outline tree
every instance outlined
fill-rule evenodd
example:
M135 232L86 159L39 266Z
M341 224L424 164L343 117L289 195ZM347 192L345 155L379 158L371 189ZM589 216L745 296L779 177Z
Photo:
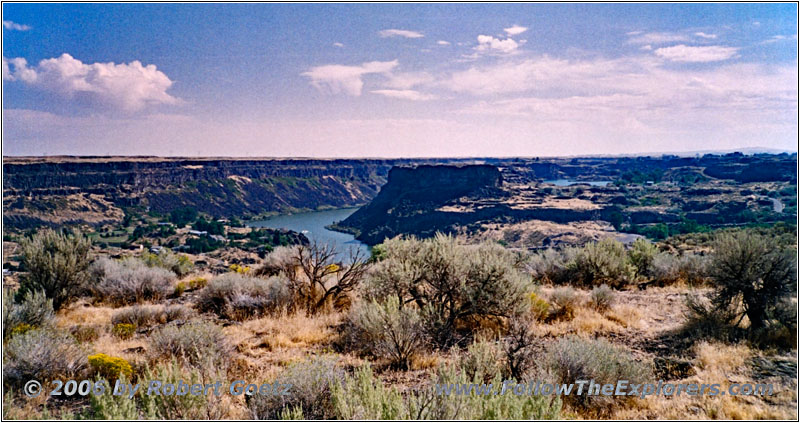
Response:
M311 313L317 313L329 306L340 304L352 292L359 286L368 267L368 263L362 252L358 249L350 250L347 260L343 263L338 262L338 254L335 246L319 243L315 241L309 245L297 245L290 247L278 247L267 258L264 265L255 274L259 276L283 273L289 280L289 286L300 306L304 308Z
M746 314L750 322L750 328L755 331L766 327L779 311L780 302L786 295L795 290L796 282L796 253L790 248L781 247L775 240L750 231L740 231L733 234L721 234L716 241L710 268L710 275L717 287L712 300L715 309L722 311L737 310L737 305L741 303L740 311L734 311L732 316L738 324Z
M26 272L20 276L20 287L16 295L17 300L24 298L28 292L43 291L46 297L53 300L53 306L56 311L83 292L89 279L89 273L91 241L77 231L70 233L60 233L48 228L36 233L32 237L24 239L21 243L21 263Z

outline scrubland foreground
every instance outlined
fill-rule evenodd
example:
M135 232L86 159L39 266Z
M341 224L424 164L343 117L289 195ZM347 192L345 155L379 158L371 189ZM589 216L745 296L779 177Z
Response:
M431 239L393 238L373 248L371 258L354 256L338 263L330 247L322 245L278 247L256 267L231 266L229 273L213 275L194 272L190 260L167 251L115 259L98 255L84 235L42 230L21 242L21 275L18 285L3 291L3 419L695 419L797 419L796 227L778 227L719 231L701 236L683 235L655 245L641 238L628 248L613 240L532 253L512 251L496 243L466 245L459 239L439 234ZM495 395L436 396L433 383L500 383L507 380L570 383L582 379L611 384L622 378L633 383L720 384L722 390L735 383L772 383L774 395L757 396L661 395L638 397ZM67 379L135 383L150 381L198 383L232 382L292 384L289 395L187 395L181 396L49 395L53 381ZM31 399L22 393L28 380L39 380L45 387L41 395Z

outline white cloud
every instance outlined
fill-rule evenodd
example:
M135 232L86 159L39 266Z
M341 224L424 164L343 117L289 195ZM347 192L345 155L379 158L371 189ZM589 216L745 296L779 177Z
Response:
M697 32L693 35L703 38L708 39L716 39L718 35L714 34L709 34L702 32Z
M721 46L689 46L681 44L674 46L656 49L654 53L659 56L672 61L683 62L706 62L723 61L733 57L738 53L738 48Z
M647 45L641 46L639 50L648 51L652 50L652 46L648 44Z
M334 42L333 45L335 47L341 48L345 45L339 42Z
M374 90L370 92L388 97L407 100L416 101L423 101L432 100L436 98L436 96L429 94L422 93L418 91L412 90L397 90L384 89L380 90Z
M176 104L181 101L166 92L174 82L154 65L143 66L141 62L135 61L127 64L103 63L86 64L65 53L61 57L42 60L36 67L29 67L23 58L3 59L4 80L20 81L43 90L69 98L80 96L86 98L91 102L129 112L138 111L149 105Z
M664 44L674 42L689 41L689 37L684 34L665 32L653 32L647 33L634 32L628 33L629 37L628 44Z
M25 31L32 29L30 26L16 23L12 21L8 20L3 20L3 27L8 30Z
M400 63L396 60L384 62L377 61L366 62L359 66L335 65L326 65L314 67L308 71L301 74L311 79L311 84L319 90L333 94L343 93L354 96L361 95L363 84L362 76L369 74L383 74L388 76L393 69Z
M407 72L403 73L394 73L389 76L389 80L385 84L386 86L393 89L406 90L421 85L430 83L434 81L434 77L430 74L426 72Z
M444 45L444 46L452 44L450 42L442 40L440 40L436 42L438 43L436 44L440 45Z
M519 47L518 43L512 39L508 38L503 40L487 35L478 35L477 39L478 41L478 46L474 47L476 51L491 51L505 53L512 53Z
M529 28L517 25L512 26L503 30L510 36L517 35L526 32Z
M382 38L393 37L416 38L421 38L425 36L422 33L415 31L395 29L386 29L388 30L383 30L378 33Z
M37 77L36 71L28 67L26 58L16 58L8 59L4 57L2 59L2 73L3 71L2 79L8 81L20 81L30 83L35 82Z
M794 40L798 39L796 34L792 36L776 35L775 35L768 39L761 42L760 44L770 44L779 42L783 41Z

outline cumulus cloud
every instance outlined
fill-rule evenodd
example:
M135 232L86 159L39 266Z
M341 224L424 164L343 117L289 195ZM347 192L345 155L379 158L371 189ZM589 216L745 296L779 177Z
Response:
M86 64L64 52L60 57L42 60L36 67L29 67L25 58L3 59L3 80L20 81L40 89L68 98L80 96L94 103L120 110L131 112L140 110L149 105L176 104L180 101L166 92L173 83L167 75L157 69L155 65L144 66L140 61L117 64L112 62Z
M300 74L309 78L312 85L321 91L333 94L343 93L348 95L357 96L361 95L363 84L362 76L369 74L383 74L388 76L393 69L400 63L396 60L392 61L382 62L378 61L366 62L358 66L338 65L326 65L314 67L308 71Z
M432 100L436 98L434 95L422 93L418 91L412 90L400 90L383 89L379 90L374 90L370 92L388 97L406 100L417 101L423 101Z
M3 27L8 30L25 31L32 29L30 26L16 23L12 21L8 20L3 20Z
M334 42L333 45L334 47L338 47L340 48L344 47L344 44L343 44L339 42Z
M451 43L447 41L441 40L437 41L437 44L440 45L450 45Z
M643 45L650 44L664 44L674 42L689 41L689 37L687 35L683 34L668 32L654 32L644 33L636 31L627 33L630 37L627 42L630 44L639 44Z
M510 36L517 35L526 32L529 28L517 25L512 26L503 30Z
M379 32L379 35L383 38L393 37L416 38L421 38L425 36L422 33L415 31L396 29L387 29Z
M660 48L653 51L656 55L669 60L679 62L708 62L723 61L733 57L738 53L738 48L721 46L689 46L681 44L675 46Z
M517 42L510 38L502 40L488 35L477 35L478 44L475 48L476 51L491 52L512 53L520 46Z
M36 71L28 67L27 60L23 58L16 58L8 59L4 57L2 59L2 79L8 81L21 81L29 83L34 83L37 77Z
M709 34L702 32L697 32L693 35L703 38L708 39L716 39L718 35L714 34Z

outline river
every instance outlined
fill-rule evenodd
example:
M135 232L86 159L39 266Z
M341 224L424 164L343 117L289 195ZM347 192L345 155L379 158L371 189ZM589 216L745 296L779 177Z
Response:
M345 219L357 210L357 208L340 209L309 212L274 216L263 220L247 222L249 226L277 229L286 229L302 233L312 241L335 246L340 260L345 261L348 257L351 250L355 248L361 250L363 258L368 258L370 254L369 246L355 239L353 235L329 230L326 226Z
M570 179L557 179L553 180L546 180L542 183L552 184L558 186L568 186L578 184L587 184L591 186L598 186L602 187L606 186L613 181L602 180L596 181L569 180Z

